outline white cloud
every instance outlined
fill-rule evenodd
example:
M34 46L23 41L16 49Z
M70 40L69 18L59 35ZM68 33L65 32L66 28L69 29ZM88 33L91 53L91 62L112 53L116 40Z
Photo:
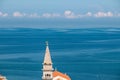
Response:
M4 13L0 12L0 17L7 17L8 15L8 13Z
M67 18L78 18L91 17L93 14L90 12L88 12L84 14L76 14L73 12L68 10L64 12L64 16Z
M96 17L113 17L114 16L112 12L105 12L107 13L103 12L97 12L97 13L93 15Z
M52 18L61 17L61 15L57 13L51 13L53 14L49 13L43 13L42 16L44 18Z
M60 14L54 13L53 14L49 13L44 13L41 15L40 15L36 13L29 14L25 13L15 12L13 14L14 17L23 17L36 18L47 18L60 17Z
M23 14L19 12L14 12L13 15L15 17L22 17L26 15L27 14Z
M50 13L43 13L42 17L49 18L52 16Z
M69 16L75 14L71 11L68 10L64 12L65 16Z
M7 17L8 15L8 13L4 13L3 16L3 17Z
M111 12L107 12L107 15L110 17L114 16L113 15L113 13Z
M88 17L92 17L94 15L90 12L88 12L84 14L78 14L77 17L80 18Z
M64 16L67 18L78 18L78 15L75 15L74 12L70 11L71 10L67 10L64 12Z
M93 13L89 12L85 15L88 16L92 16L92 14Z
M70 10L66 10L66 12L65 10L63 14L55 13L42 13L44 14L33 13L29 14L31 13L18 12L20 11L13 12L13 14L12 15L7 13L0 12L0 17L5 17L10 16L15 17L19 17L34 18L70 18L71 19L78 18L93 17L99 18L104 17L120 17L120 13L108 12L99 12L95 13L89 12L81 14L82 13L77 14Z
M13 17L26 17L35 18L39 18L40 16L36 13L29 14L25 13L18 12L14 12L13 15Z

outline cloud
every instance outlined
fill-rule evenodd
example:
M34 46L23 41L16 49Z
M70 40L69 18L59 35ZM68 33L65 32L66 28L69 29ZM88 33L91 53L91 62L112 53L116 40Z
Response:
M54 18L58 17L56 18L61 17L61 15L57 13L51 13L53 14L49 13L43 13L42 16L44 18Z
M42 17L49 18L52 16L50 13L44 13L42 16Z
M64 16L67 18L78 18L78 15L75 15L74 12L70 11L71 10L67 10L64 12Z
M8 13L4 13L3 16L3 17L7 17L8 15Z
M71 11L66 11L64 12L64 16L60 15L62 14L56 13L44 13L40 15L41 14L34 13L30 14L26 13L22 13L17 11L13 13L13 17L23 17L36 18L58 18L62 17L69 18L77 18L77 16Z
M93 13L89 12L85 15L88 16L92 16L92 14Z
M4 13L0 11L0 17L9 17L7 16L12 17L18 17L33 18L70 18L68 19L80 18L93 17L97 18L110 17L120 17L120 13L116 13L112 12L108 11L110 12L101 12L101 11L94 13L90 12L82 13L84 14L78 13L76 15L76 13L70 10L66 10L66 12L65 10L63 14L55 13L45 13L41 14L35 13L26 13L17 11L12 13L12 15L7 13Z
M39 18L40 16L36 13L29 14L25 13L18 12L14 12L13 15L13 17L24 17L35 18Z
M105 12L107 13L103 12L96 12L98 13L94 14L94 17L113 17L115 15L111 12Z
M88 12L84 14L78 14L77 17L80 18L88 17L92 17L94 15L90 12Z
M76 14L72 11L68 10L64 12L65 19L66 18L80 18L87 17L91 17L93 14L90 12L84 13L86 14L82 14L78 13L80 14Z
M61 15L57 13L51 13L53 14L49 13L43 13L42 15L35 13L30 13L32 14L18 12L14 12L13 15L13 17L22 17L35 18L52 18L61 17Z
M27 14L25 14L18 12L14 12L13 15L15 17L22 17L26 15Z
M70 16L74 14L72 11L71 11L68 10L64 12L65 17L66 16Z
M0 12L0 17L7 17L8 15L8 13L4 13Z

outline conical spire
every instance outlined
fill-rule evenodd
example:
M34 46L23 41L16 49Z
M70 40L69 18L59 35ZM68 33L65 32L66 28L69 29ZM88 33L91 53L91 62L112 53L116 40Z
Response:
M46 41L46 48L44 60L44 64L52 64L51 56L50 53L48 43L48 41Z
M48 42L46 42L46 48L45 55L43 63L43 70L42 68L43 72L42 80L53 80L53 77L52 72L53 74L52 62L49 49L48 44Z

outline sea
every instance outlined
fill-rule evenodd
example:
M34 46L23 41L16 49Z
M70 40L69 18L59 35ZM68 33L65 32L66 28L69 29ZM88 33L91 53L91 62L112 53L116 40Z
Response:
M45 28L41 29L37 28L0 28L0 74L4 76L9 80L41 80L42 74L42 65L45 52L46 46L45 42L48 41L52 59L53 64L53 68L57 70L70 76L71 80L120 80L120 28L99 28L95 27L97 28L79 28L75 29L69 28L60 28L62 29L56 28Z

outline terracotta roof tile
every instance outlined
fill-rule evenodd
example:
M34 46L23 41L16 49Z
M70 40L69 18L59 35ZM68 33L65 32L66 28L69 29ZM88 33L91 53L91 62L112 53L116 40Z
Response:
M53 77L61 76L62 77L68 80L71 80L69 76L60 72L56 71L53 72Z

